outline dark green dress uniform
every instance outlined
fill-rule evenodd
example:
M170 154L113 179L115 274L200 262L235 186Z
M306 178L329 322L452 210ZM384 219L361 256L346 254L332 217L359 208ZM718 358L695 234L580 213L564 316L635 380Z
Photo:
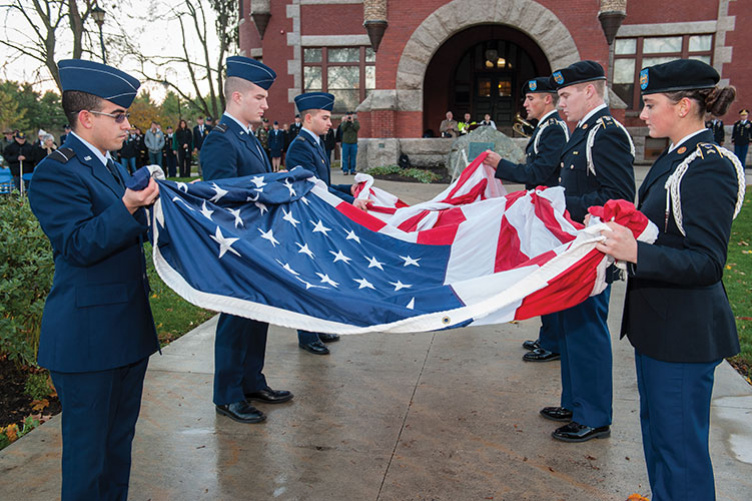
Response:
M734 152L744 167L746 168L746 159L749 145L752 134L752 123L747 119L740 120L735 123L732 130L732 141L734 144ZM740 114L747 111L748 110L742 110Z

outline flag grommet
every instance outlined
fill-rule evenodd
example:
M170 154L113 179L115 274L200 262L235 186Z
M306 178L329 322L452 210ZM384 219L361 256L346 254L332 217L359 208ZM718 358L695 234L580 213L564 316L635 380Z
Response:
M446 316L442 318L442 323L445 325L449 325L451 322L451 318Z

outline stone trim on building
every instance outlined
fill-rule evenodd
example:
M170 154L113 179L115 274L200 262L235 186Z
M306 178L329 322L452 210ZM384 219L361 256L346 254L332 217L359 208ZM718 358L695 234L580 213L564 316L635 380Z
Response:
M363 4L363 0L299 0L300 5L323 5L346 4Z
M642 36L663 36L693 34L707 34L716 32L718 23L715 21L699 21L697 22L675 23L638 24L626 25L622 25L617 34L617 38L635 37Z
M292 0L292 4L286 6L286 17L292 20L292 28L287 34L287 45L293 47L293 58L288 61L287 70L288 74L293 76L294 83L292 88L288 89L288 103L294 103L294 99L299 93L299 91L302 87L302 60L301 37L301 18L300 5L303 0Z
M715 47L713 61L713 65L722 77L723 75L723 64L731 64L733 55L733 47L725 45L726 37L726 33L735 29L735 16L728 16L729 3L737 0L719 0L717 27L715 34ZM730 82L728 78L722 78L718 85L727 86Z
M423 83L426 70L434 54L445 41L455 34L469 27L480 24L497 23L504 24L519 30L532 38L540 47L548 59L552 67L565 67L580 59L579 52L572 36L561 20L549 10L533 0L512 0L501 2L494 0L477 0L470 2L463 0L454 0L439 8L426 18L415 30L406 44L399 61L396 79L396 88L398 95L406 91L412 92L403 99L397 99L397 109L401 111L422 111L423 103Z
M364 46L370 46L370 40L368 35L310 35L306 36L301 36L300 45L304 47L321 47Z

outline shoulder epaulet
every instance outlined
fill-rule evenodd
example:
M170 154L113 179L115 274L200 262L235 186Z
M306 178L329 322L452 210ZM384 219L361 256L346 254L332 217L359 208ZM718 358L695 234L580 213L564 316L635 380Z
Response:
M225 133L228 129L228 125L224 123L220 123L213 127L211 131L209 132L213 132L215 131L221 133Z
M609 115L604 115L597 120L587 136L586 150L587 166L588 172L592 172L596 176L595 164L594 166L592 155L592 150L595 140L596 135L600 129L604 129L615 127L622 130L626 137L630 147L630 154L634 161L635 153L635 146L630 134L622 124Z
M565 135L566 141L570 140L569 139L569 130L566 125L564 121L554 116L550 116L546 121L539 125L539 130L537 135L534 140L533 147L535 154L537 155L539 151L539 145L542 135L543 131L548 127L552 125L559 125L562 129Z
M47 158L51 159L64 164L66 163L76 156L76 154L74 150L70 148L60 148L49 154Z
M298 134L295 139L295 140L299 140L304 142L306 141L305 137L304 137L300 134Z

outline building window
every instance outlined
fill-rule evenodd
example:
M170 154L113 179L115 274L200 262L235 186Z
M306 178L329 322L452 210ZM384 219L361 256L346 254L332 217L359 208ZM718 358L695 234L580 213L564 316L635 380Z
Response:
M369 47L327 47L313 48L307 47L303 49L303 92L319 91L328 92L335 96L334 113L344 113L354 110L375 88L375 52Z
M614 52L613 90L626 103L629 110L639 110L640 104L639 72L642 68L682 58L696 59L712 65L712 58L714 39L713 34L702 34L698 35L683 35L656 37L616 38Z

